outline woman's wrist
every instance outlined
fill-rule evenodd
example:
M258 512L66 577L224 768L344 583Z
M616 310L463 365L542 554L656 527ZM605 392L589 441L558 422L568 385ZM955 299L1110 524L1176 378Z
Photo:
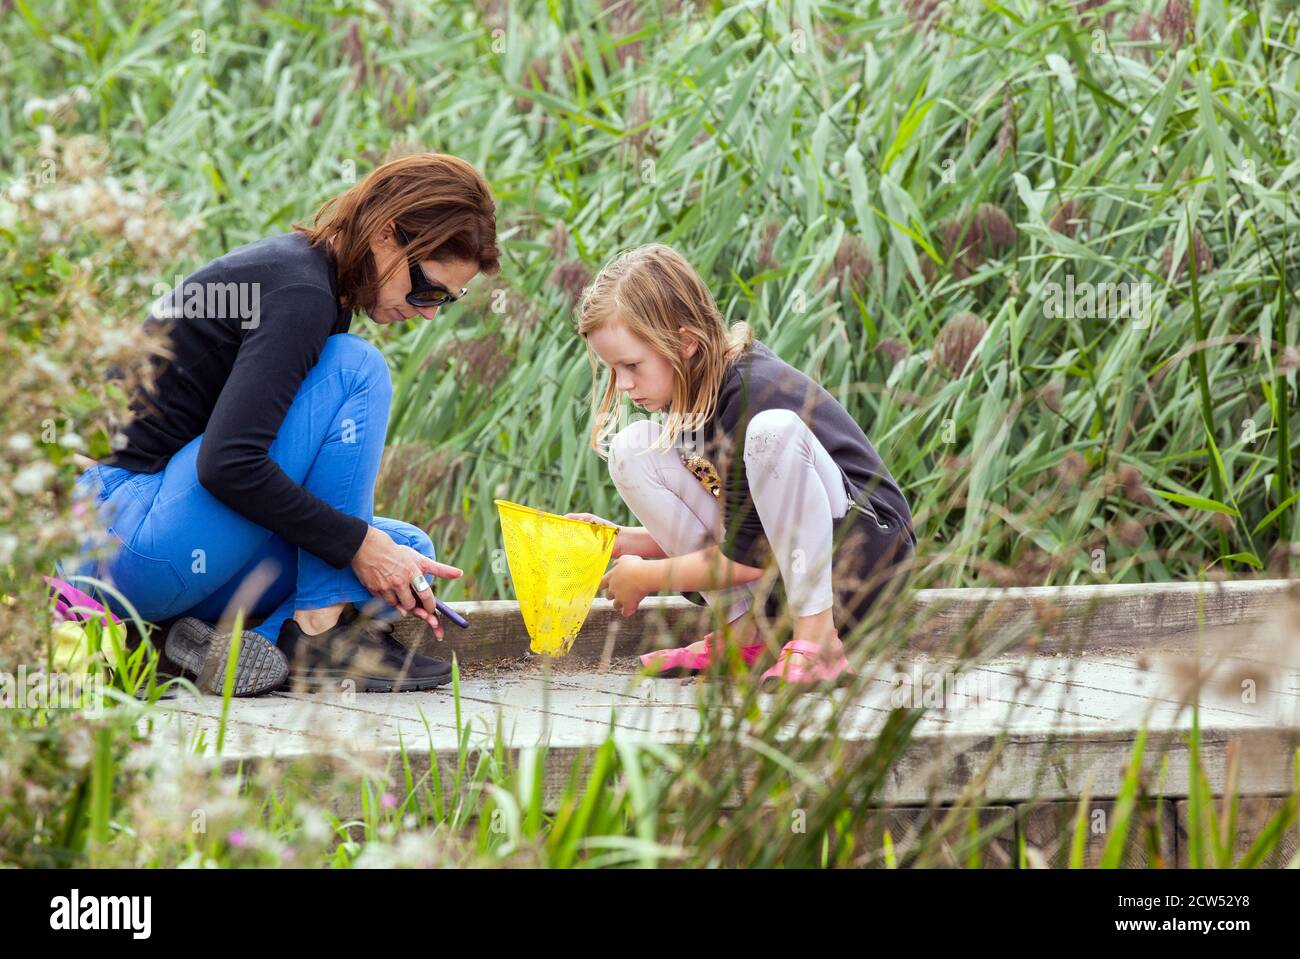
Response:
M374 538L376 534L385 535L374 526L368 524L366 532L362 539L362 541L356 552L354 559L362 556L369 548L373 548L374 544Z

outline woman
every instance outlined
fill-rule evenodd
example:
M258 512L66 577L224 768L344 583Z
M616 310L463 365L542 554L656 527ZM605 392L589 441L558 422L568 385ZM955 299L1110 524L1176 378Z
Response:
M131 398L134 415L108 460L92 466L78 481L78 493L94 498L118 547L111 556L83 561L79 572L111 581L146 620L175 620L164 644L167 655L214 693L221 692L231 637L214 626L237 593L250 618L265 617L240 643L235 671L235 694L254 695L278 688L292 671L314 682L352 679L360 690L427 688L450 680L450 664L410 653L392 637L391 619L414 612L443 637L427 575L454 579L462 571L438 562L428 535L408 523L373 515L373 492L386 434L392 388L385 360L374 346L348 331L354 310L385 326L417 315L431 320L440 306L455 302L475 275L499 270L493 196L480 172L453 155L421 154L390 161L318 210L313 226L249 243L204 266L156 304L150 322L170 320L172 357L160 361L152 391Z

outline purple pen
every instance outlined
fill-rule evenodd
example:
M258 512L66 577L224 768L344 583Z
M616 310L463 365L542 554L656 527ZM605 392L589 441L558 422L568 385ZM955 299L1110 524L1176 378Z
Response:
M440 600L435 600L435 605L438 612L446 616L452 622L459 627L463 629L469 628L469 624L467 620Z

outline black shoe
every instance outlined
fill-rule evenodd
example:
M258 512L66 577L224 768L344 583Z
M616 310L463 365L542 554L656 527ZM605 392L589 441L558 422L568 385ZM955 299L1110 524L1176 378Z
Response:
M396 692L429 689L451 681L451 663L414 653L395 639L391 622L366 615L349 606L344 611L336 625L320 634L307 634L291 617L283 622L277 646L288 659L291 682L310 686L333 685L352 680L359 692Z
M196 685L207 692L217 695L223 695L228 658L233 635L195 617L183 617L175 622L168 632L164 647L165 656L185 671L196 676ZM259 633L243 630L234 670L233 696L256 696L272 691L284 683L289 674L288 663L283 653Z

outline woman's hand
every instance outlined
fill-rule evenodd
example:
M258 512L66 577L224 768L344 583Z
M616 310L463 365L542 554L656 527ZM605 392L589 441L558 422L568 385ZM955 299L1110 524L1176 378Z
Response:
M443 578L453 579L461 577L463 570L430 559L409 546L397 544L388 534L373 526L368 531L361 547L353 558L351 565L362 584L374 594L405 613L412 613L428 622L440 641L444 638L443 630L435 608L435 591L431 589L416 592L411 585L414 579L428 573Z
M616 559L613 566L601 580L599 588L606 590L614 608L621 611L625 617L630 617L649 594L659 589L656 574L657 567L653 561L648 561L640 557L627 555Z

